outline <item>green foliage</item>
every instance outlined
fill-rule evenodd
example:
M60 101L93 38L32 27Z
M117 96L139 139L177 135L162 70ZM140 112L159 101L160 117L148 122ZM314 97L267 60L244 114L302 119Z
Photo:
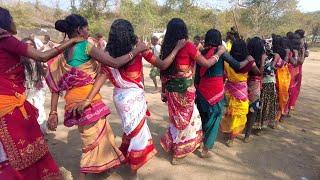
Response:
M110 26L114 19L121 18L127 19L133 24L136 34L145 38L149 38L153 32L164 30L168 22L171 18L178 17L185 21L189 30L189 35L191 38L195 35L204 35L207 30L211 28L217 28L224 34L229 30L231 26L235 26L234 15L235 17L237 26L241 35L246 38L254 35L263 36L267 36L273 33L284 35L286 32L301 28L305 29L308 34L314 34L318 35L320 30L319 26L320 12L316 13L303 13L297 10L297 0L251 0L241 1L241 9L236 2L231 10L219 11L215 9L208 9L195 6L199 0L166 0L163 6L159 5L156 0L69 0L70 4L70 12L63 11L59 8L58 3L52 8L46 7L36 4L31 6L25 3L19 3L12 5L4 4L10 10L18 26L18 27L31 28L48 23L52 25L57 19L61 19L69 13L79 13L88 19L90 27L91 34L101 33L107 35Z

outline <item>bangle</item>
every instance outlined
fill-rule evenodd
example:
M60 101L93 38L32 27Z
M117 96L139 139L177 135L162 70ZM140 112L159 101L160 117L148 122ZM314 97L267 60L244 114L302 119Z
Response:
M131 52L128 54L130 59L133 59L133 53Z
M85 99L85 101L91 103L93 101L89 99Z
M173 58L174 60L175 56L175 55L171 53L170 56L170 58Z
M213 58L215 59L215 63L217 63L219 59L220 58L216 55L214 55Z
M57 115L57 111L51 111L49 114L49 116L52 115Z

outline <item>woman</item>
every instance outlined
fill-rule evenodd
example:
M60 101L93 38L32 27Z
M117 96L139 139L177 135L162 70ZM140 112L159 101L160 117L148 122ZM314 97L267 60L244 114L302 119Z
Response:
M148 127L146 118L150 115L147 109L147 104L144 93L144 89L142 81L142 58L146 59L151 64L161 69L167 68L172 62L179 49L185 45L184 41L182 39L168 57L162 61L149 50L139 54L134 57L133 61L117 69L110 68L105 66L104 69L105 74L101 75L88 97L89 100L96 94L108 76L115 87L113 95L114 103L122 122L122 127L124 132L120 149L126 157L134 176L136 176L137 170L147 162L155 155L156 151L154 147L150 131ZM118 57L131 51L137 41L133 27L129 21L122 19L118 19L113 22L110 30L108 43L106 49L112 57ZM80 112L87 104L79 104Z
M227 61L231 67L237 70L244 67L244 65L248 64L248 60L240 63L225 52L221 57L216 64L209 68L201 67L198 64L197 66L195 78L195 84L197 92L196 101L197 107L199 111L201 118L202 123L202 127L204 134L204 145L202 150L201 157L204 158L210 157L209 150L212 149L218 133L219 126L224 110L224 84L223 80L224 72L224 61ZM201 53L205 58L209 58L216 52L218 48L222 43L221 34L218 30L214 29L210 29L206 34L205 39L204 49Z
M235 138L241 133L245 127L247 119L247 115L249 110L248 89L247 83L248 75L248 70L257 75L261 74L255 63L253 61L248 68L247 71L238 73L233 70L228 63L224 63L227 80L225 85L226 91L225 95L227 102L227 107L226 112L220 126L221 126L221 131L228 134L227 143L226 141L227 146L231 147ZM230 52L231 56L235 58L241 62L245 60L249 54L244 40L235 40L232 47Z
M287 40L277 35L278 36L273 36L272 41L273 46L272 47L273 52L279 54L282 60L280 64L277 66L279 66L276 71L276 85L278 94L278 98L279 106L276 118L278 120L276 121L281 121L283 117L287 115L287 113L286 109L289 98L289 88L291 79L290 72L288 67L288 63L289 53L290 51L287 46Z
M260 109L260 98L262 82L262 77L261 75L257 75L250 71L249 73L248 84L248 91L249 107L249 111L247 117L247 121L245 131L245 135L244 142L249 142L249 140L251 133L252 129L256 129L259 131L261 128L263 124L262 125L263 122L258 120L257 114ZM255 62L261 73L262 71L263 73L265 60L267 57L262 39L258 37L251 38L248 42L247 46L248 52L255 60Z
M278 53L273 53L271 49L267 51L267 53L268 58L265 60L264 67L261 94L260 100L261 104L261 109L259 110L257 115L259 123L260 129L268 128L266 127L269 126L272 128L276 128L276 127L278 123L276 120L276 114L278 110L278 101L276 88L275 83L276 83L275 72L277 63L281 62L281 58Z
M181 163L180 160L196 150L202 141L201 119L199 117L199 113L194 103L195 101L195 90L192 79L194 66L196 62L201 66L208 68L215 64L219 59L219 58L226 50L221 46L215 55L210 57L208 60L204 58L196 48L192 42L188 42L178 53L172 65L165 70L161 72L164 94L163 100L167 100L170 123L169 127L165 135L161 139L161 144L165 151L173 153L172 164L175 165ZM174 47L179 40L188 38L188 31L185 22L178 18L174 18L167 24L167 29L162 46L161 53L161 58L167 58Z
M27 100L38 109L39 116L37 120L40 126L40 128L43 134L46 134L47 129L46 114L44 106L45 102L45 97L46 91L44 85L45 87L45 78L44 80L45 75L44 64L40 62L35 61L29 58L23 57L21 61L25 67L26 71L25 70L26 78L25 86L27 89ZM36 46L33 40L29 38L26 38L21 41L23 42L34 48L36 48Z
M15 173L22 179L61 179L59 169L48 150L48 147L46 143L37 121L38 114L36 108L26 100L24 84L25 80L24 67L21 61L21 57L25 57L33 59L38 62L45 62L57 55L63 50L69 47L75 43L83 39L79 37L68 40L60 46L54 49L43 52L41 52L30 46L18 40L12 36L17 33L15 24L9 11L0 7L0 28L5 30L10 34L0 40L0 101L0 142L1 168L5 171L14 169ZM13 179L11 172L8 174L2 171L0 174L0 179Z
M96 79L100 72L100 65L97 61L113 67L118 67L128 62L141 51L146 49L145 44L137 44L137 48L131 49L120 57L114 58L87 41L83 41L78 43L70 49L68 49L57 58L48 63L49 67L49 74L47 77L47 82L52 92L51 105L51 110L48 122L50 130L55 130L58 122L57 109L57 104L60 92L66 91L65 98L66 105L65 106L64 125L70 127L77 125L83 143L82 148L82 155L80 163L80 175L79 179L85 179L86 173L100 173L114 167L118 166L124 159L124 157L119 149L116 147L113 132L106 118L110 114L110 110L102 101L102 96L98 93L91 99L86 99L91 90ZM75 14L71 14L63 20L58 20L55 24L55 28L59 31L67 34L69 38L80 37L88 38L88 23L86 19L79 15ZM88 108L87 106L81 114L74 111L77 103L82 101L88 103Z
M289 113L290 115L290 111L294 110L300 91L302 78L301 72L302 70L302 65L304 61L304 50L303 45L301 42L300 36L297 34L292 33L288 33L288 37L291 49L291 52L289 70L291 75L291 79L289 91L289 96L288 105Z

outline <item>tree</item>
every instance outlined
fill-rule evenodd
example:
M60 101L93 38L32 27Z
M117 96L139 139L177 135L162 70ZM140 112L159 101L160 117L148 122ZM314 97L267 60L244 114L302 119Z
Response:
M240 24L245 25L241 27L248 31L252 32L248 34L261 34L266 35L273 31L275 26L280 19L286 14L296 10L297 8L297 0L246 0L242 1L238 0L233 2L235 3L235 8L239 10L237 11L240 15Z

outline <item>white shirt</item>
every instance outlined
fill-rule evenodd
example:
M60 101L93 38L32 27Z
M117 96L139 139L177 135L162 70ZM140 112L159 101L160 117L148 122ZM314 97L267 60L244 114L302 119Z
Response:
M152 51L155 56L158 57L160 56L161 46L158 44L154 46L152 46Z
M36 47L37 49L41 49L44 45L41 40L35 37L34 40L34 41L36 45Z

